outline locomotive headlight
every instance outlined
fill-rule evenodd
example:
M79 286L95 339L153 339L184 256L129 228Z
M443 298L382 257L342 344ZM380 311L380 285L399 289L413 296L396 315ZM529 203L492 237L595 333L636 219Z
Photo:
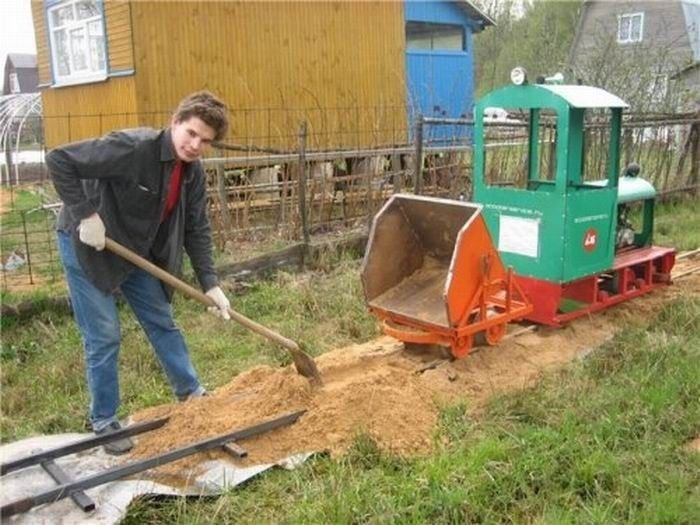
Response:
M527 81L527 74L526 70L522 67L515 67L510 74L511 81L516 85L524 85Z

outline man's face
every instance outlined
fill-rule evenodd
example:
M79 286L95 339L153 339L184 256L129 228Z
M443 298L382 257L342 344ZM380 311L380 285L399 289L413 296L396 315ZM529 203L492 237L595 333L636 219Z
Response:
M198 117L190 117L189 119L181 121L172 120L171 125L171 134L176 156L181 160L185 162L191 162L199 158L204 154L211 144L216 134L215 131Z

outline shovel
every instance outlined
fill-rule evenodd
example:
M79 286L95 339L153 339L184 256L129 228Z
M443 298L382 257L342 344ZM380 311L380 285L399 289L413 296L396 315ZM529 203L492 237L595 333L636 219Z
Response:
M318 386L322 385L321 376L314 360L295 342L283 336L229 308L228 313L232 319L259 335L277 343L290 352L294 365L298 373L307 378L314 385ZM141 269L188 296L207 306L216 306L213 299L138 255L124 246L109 238L105 238L105 247L110 251L120 256Z

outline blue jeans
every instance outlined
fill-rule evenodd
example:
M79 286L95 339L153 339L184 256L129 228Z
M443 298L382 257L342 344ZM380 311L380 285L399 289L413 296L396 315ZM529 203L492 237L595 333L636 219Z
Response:
M58 231L58 245L68 283L74 316L82 335L85 354L86 372L91 401L90 408L90 418L94 430L99 431L117 419L116 415L119 403L118 358L121 338L119 316L114 295L97 289L88 279L77 260L70 235L62 231ZM171 306L159 280L143 271L136 268L120 286L121 291L149 339L177 397L182 400L190 394L203 391L191 362L186 344L180 331L174 323Z

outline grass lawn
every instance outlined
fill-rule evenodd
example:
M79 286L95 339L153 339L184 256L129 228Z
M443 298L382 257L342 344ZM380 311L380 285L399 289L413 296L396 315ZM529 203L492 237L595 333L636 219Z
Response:
M529 390L496 398L477 417L462 403L444 407L435 436L435 452L427 457L401 458L382 452L369 436L359 436L351 452L340 460L318 457L296 471L273 471L219 498L142 501L132 504L124 523L472 523L700 523L700 454L684 448L700 431L700 297L687 294L664 306L653 318L631 320L614 339L585 359L552 374ZM0 423L3 442L35 434L85 430L88 399L82 369L82 352L78 332L68 315L46 311L24 323L2 318ZM324 271L294 275L280 273L273 279L253 284L244 295L233 297L233 306L244 314L306 345L313 355L354 342L367 341L377 335L376 323L365 310L359 280L359 260L342 257ZM175 302L176 317L190 345L195 365L210 389L228 383L236 374L256 364L288 363L288 354L232 323L221 323L191 301L178 297ZM123 347L121 355L122 417L141 408L171 401L171 393L140 327L125 308L122 312ZM689 250L699 245L700 218L696 202L660 206L657 217L657 242Z
M700 430L700 299L687 299L666 305L656 318L630 328L584 361L550 376L536 388L494 400L486 413L475 419L462 404L446 408L436 433L437 451L428 457L408 459L383 454L367 436L358 438L353 450L340 461L320 458L295 471L272 472L220 498L174 499L162 503L136 502L123 523L532 523L645 523L692 524L700 522L700 454L683 448Z

